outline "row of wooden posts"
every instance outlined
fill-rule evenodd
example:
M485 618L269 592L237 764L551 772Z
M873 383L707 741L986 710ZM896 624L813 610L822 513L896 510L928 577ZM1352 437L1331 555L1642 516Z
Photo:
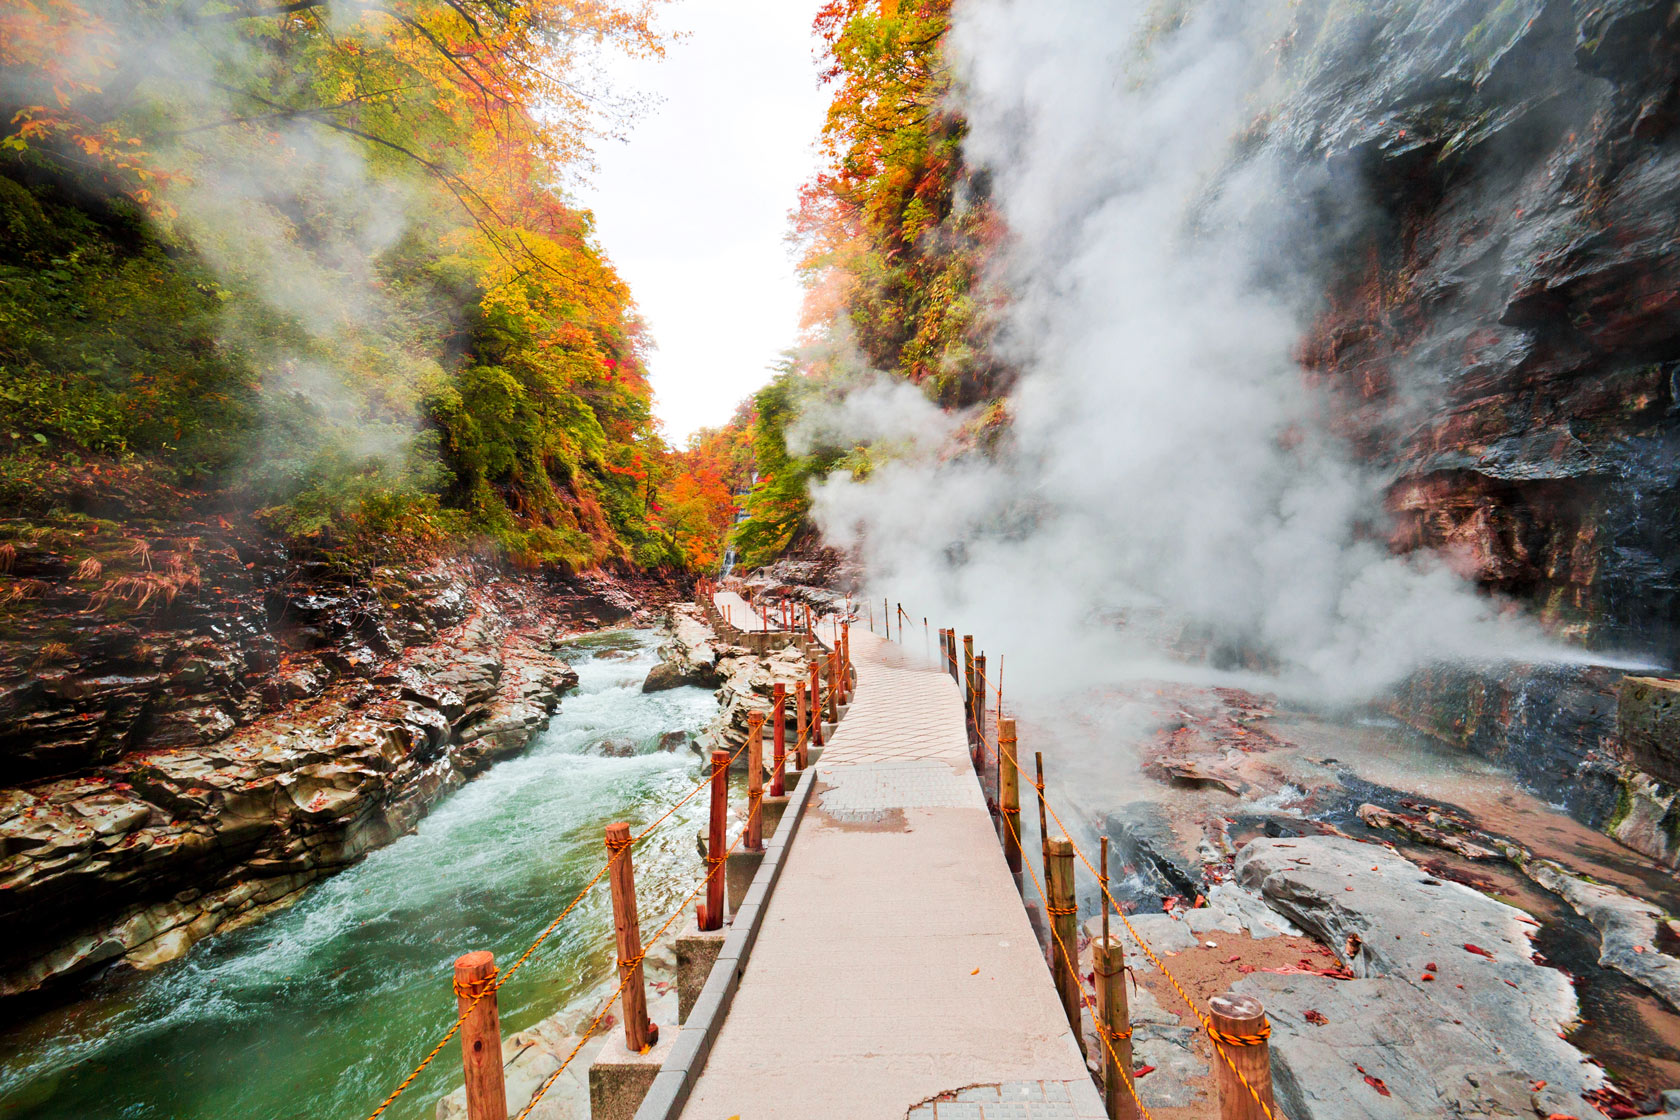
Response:
M1209 1000L1206 1024L1225 1039L1212 1038L1221 1120L1281 1120L1272 1091L1267 1019L1259 999L1228 993ZM1094 985L1096 990L1095 1031L1102 1045L1103 1086L1107 1115L1113 1120L1135 1120L1141 1115L1135 1084L1123 944L1109 934L1108 839L1102 836L1098 877L1102 891L1101 937L1092 942ZM1034 752L1038 816L1052 971L1058 994L1076 1039L1084 1050L1083 1013L1085 1002L1077 962L1079 930L1075 872L1076 845L1067 837L1048 834L1042 752ZM961 687L977 772L985 772L988 683L985 653L975 654L973 635L958 636L954 630L939 629L940 655L944 668ZM1015 719L1003 717L1000 694L996 720L997 797L994 810L999 817L1001 841L1008 867L1022 887L1023 860L1020 825L1020 770ZM903 608L885 617L903 622Z
M453 985L460 1024L468 1120L508 1120L494 956L488 951L473 951L456 959ZM809 748L824 746L823 723L838 721L840 706L849 702L852 682L848 623L839 621L834 645L809 659L808 676L792 685L795 738L791 750L787 740L788 685L775 683L771 702L772 750L769 796L784 797L787 764L790 754L801 773L809 766ZM648 1018L641 936L631 849L634 842L628 822L614 822L605 827L623 1025L627 1049L639 1053L658 1041L658 1027ZM722 749L712 751L704 900L696 905L697 925L703 932L721 929L724 918L728 771L734 755ZM747 821L740 844L749 851L764 851L762 808L764 794L764 712L750 711L746 743ZM706 582L697 585L697 597L712 594L716 587ZM806 606L805 630L814 639L814 623ZM792 608L784 602L784 618L794 619Z

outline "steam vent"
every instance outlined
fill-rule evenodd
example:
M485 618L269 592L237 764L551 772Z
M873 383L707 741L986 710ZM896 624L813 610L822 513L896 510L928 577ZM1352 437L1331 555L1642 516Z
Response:
M0 0L0 1118L463 1120L1680 1120L1680 0Z

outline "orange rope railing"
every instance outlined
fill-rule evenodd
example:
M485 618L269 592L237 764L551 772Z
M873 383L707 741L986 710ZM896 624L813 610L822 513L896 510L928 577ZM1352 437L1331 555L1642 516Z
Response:
M538 935L509 968L486 980L477 988L473 999L433 1047L369 1116L367 1120L377 1120L414 1082L459 1031L478 1004L506 984L529 961L536 951L608 873L614 860L621 858L622 853L615 852L595 873L559 913ZM682 806L711 784L710 772L707 776L683 797L633 837L625 852L648 836ZM746 748L744 743L730 759L731 766Z
M1147 959L1161 972L1194 1018L1208 1034L1213 1051L1226 1063L1269 1120L1287 1120L1280 1111L1268 1105L1259 1091L1243 1073L1225 1048L1232 1045L1254 1045L1264 1040L1265 1035L1247 1036L1230 1036L1215 1027L1210 1019L1201 1012L1185 989L1132 924L1110 890L1108 883L1078 844L1045 793L1043 786L1038 785L1037 792L1043 804L1090 873L1098 879L1105 906L1118 916L1130 936ZM1002 722L1001 655L999 661L999 682L995 686L974 663L974 657L965 657L967 672L978 676L981 697L988 698L995 692L998 713L994 728ZM993 746L1000 766L1005 759L1020 772L1019 761L1013 753L1004 751L1002 737L994 732ZM981 718L974 712L968 712L966 722L984 748L988 743ZM1030 861L1024 861L1045 904L1047 914L1049 904ZM1079 971L1075 960L1073 970L1077 976ZM1015 842L1020 843L1020 834L1015 833ZM958 685L967 691L963 681L959 680ZM1013 833L1015 826L1005 818ZM1066 959L1066 947L1061 948ZM1052 937L1056 936L1051 923Z

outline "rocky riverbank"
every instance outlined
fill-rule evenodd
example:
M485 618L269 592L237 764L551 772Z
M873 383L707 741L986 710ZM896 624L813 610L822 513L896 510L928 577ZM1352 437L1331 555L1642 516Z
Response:
M703 756L718 748L734 752L746 741L749 713L756 711L768 717L772 711L775 684L785 685L791 698L793 686L807 678L809 661L797 645L761 654L718 638L705 622L698 608L691 604L675 604L669 609L668 623L672 637L661 647L662 664L651 671L643 689L651 691L685 684L716 688L720 714L692 746ZM793 702L790 698L785 714L791 729L794 716Z
M1578 1117L1643 1115L1663 1109L1663 1092L1680 1086L1680 961L1668 915L1680 907L1680 888L1665 865L1628 849L1527 790L1525 776L1381 718L1333 719L1285 708L1268 696L1156 681L1093 697L1075 726L1021 720L1021 742L1055 742L1050 787L1072 791L1093 831L1110 836L1120 860L1118 882L1143 935L1199 1000L1231 988L1261 997L1271 1017L1278 1098L1292 1120L1336 1117ZM1144 1103L1165 1119L1198 1115L1211 1099L1213 1056L1174 989L1135 958L1143 988L1134 1017ZM1137 746L1135 757L1116 751L1111 733L1118 725Z
M72 564L68 541L45 532L11 544L12 578L33 580L28 613L11 615L0 637L0 776L14 783L0 790L0 920L15 932L0 949L0 994L12 995L108 966L152 967L177 957L197 940L251 920L413 826L440 795L531 742L576 677L554 650L560 638L634 615L638 599L607 576L552 581L510 574L465 560L347 574L322 565L294 564L262 541L179 532L177 536L126 544L123 555L178 584L173 593L106 598Z

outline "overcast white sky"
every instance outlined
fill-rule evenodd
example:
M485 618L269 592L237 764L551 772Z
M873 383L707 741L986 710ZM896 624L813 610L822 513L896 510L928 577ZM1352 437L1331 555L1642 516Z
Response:
M680 0L666 8L660 23L670 30L690 32L659 62L612 67L637 88L662 97L664 102L636 123L626 143L608 142L598 151L599 172L579 199L597 214L599 240L630 287L657 345L650 362L656 409L674 446L683 446L695 428L725 423L740 400L768 380L767 366L795 342L801 293L784 238L798 189L817 166L813 147L828 99L819 87L811 24L819 0Z

